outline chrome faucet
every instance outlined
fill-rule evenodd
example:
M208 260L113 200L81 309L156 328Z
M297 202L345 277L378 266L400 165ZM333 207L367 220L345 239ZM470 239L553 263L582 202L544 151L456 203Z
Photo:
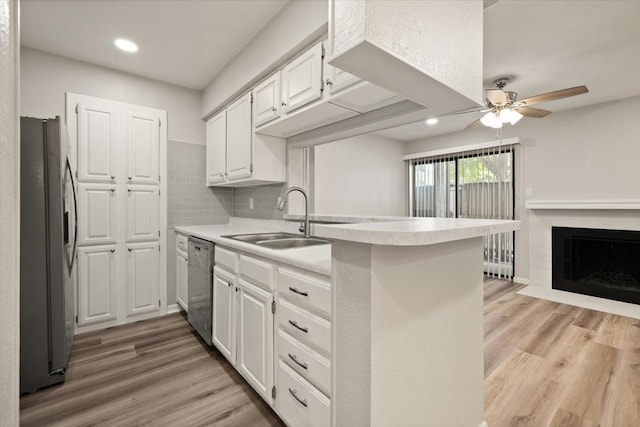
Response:
M310 237L310 224L308 206L308 197L304 189L300 187L295 187L295 186L287 189L281 199L277 206L277 210L283 210L285 206L287 201L287 197L291 192L296 191L300 192L304 197L305 214L304 223L304 237Z

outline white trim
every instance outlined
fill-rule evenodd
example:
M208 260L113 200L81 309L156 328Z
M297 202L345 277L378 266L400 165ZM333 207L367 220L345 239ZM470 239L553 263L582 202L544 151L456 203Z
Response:
M610 209L635 210L640 209L640 199L613 199L609 200L529 200L525 202L525 209L564 209L569 210L574 209Z
M184 311L180 305L176 303L167 306L166 314L171 314L179 312Z
M171 139L168 139L168 142L180 143L187 144L195 145L206 146L206 143L204 142L198 142L188 141L176 139L169 138Z
M410 160L420 158L437 156L442 155L473 151L488 148L500 147L502 146L519 144L521 138L517 137L500 140L497 140L486 142L454 147L450 147L418 153L410 154L403 156L402 160Z
M513 277L512 281L515 283L519 284L528 285L530 284L530 282L528 278L517 277Z

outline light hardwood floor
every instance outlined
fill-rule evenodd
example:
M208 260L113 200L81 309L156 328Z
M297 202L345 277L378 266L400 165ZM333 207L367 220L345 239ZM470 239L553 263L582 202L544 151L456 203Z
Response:
M522 287L502 280L485 280L485 417L490 427L533 426L567 426L640 427L640 321L515 294ZM154 425L192 426L205 425L228 426L277 426L283 424L215 349L207 349L180 313L156 319L77 336L74 344L66 383L21 398L21 424L25 426L61 425L68 426L106 425L111 426Z

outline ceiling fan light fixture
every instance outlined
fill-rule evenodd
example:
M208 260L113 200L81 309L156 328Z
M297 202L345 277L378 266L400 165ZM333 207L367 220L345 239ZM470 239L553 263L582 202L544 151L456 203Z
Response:
M511 125L515 125L523 116L522 114L515 110L513 110L508 108L500 111L499 116L501 122L504 123L510 123Z
M502 127L503 123L500 117L495 114L494 112L490 111L481 118L480 120L482 124L488 127L496 128L497 129Z

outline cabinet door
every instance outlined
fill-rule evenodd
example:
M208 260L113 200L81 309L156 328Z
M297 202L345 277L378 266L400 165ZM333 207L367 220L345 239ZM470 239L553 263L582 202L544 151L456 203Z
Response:
M280 72L278 72L254 88L253 92L254 96L253 115L254 126L258 126L277 118L280 116L280 109L282 100L280 90Z
M325 63L324 70L325 83L328 89L330 94L332 94L336 92L362 80L359 77Z
M227 107L227 172L229 180L244 178L251 176L252 148L252 142L253 132L251 122L251 94L249 93Z
M117 151L117 110L106 103L102 104L96 101L95 103L78 104L78 113L77 131L78 139L77 143L78 151L78 177L79 181L115 182L117 165L116 161Z
M214 266L213 295L213 326L212 339L213 343L224 356L230 361L232 365L236 366L236 342L235 300L235 282L234 277Z
M80 326L117 319L117 292L116 245L101 245L90 247L78 247L78 325Z
M239 294L238 300L237 353L237 369L253 387L268 403L272 404L271 390L273 383L273 319L272 306L273 298L272 294L241 279L238 284Z
M159 240L158 214L159 210L159 191L157 186L129 185L127 189L126 209L127 211L126 234L126 239L128 242L137 241Z
M158 117L131 111L126 113L125 124L125 144L127 151L127 179L129 183L134 183L155 184L159 183L159 150L160 122Z
M78 245L85 245L111 243L115 243L117 239L117 205L116 188L115 184L103 184L81 183L78 186L78 210L79 214L78 223Z
M207 121L206 126L206 167L207 185L211 185L217 183L225 181L226 166L227 138L226 134L227 130L227 118L226 109Z
M185 311L188 311L188 307L187 303L188 299L188 287L188 261L185 255L179 250L176 257L176 280L177 302Z
M159 274L159 246L157 242L151 243L140 243L127 245L126 280L127 304L127 316L134 315L156 311L160 309L159 290L159 283L158 278Z
M321 97L322 93L322 44L319 43L287 65L283 70L283 106L285 111L289 112Z

